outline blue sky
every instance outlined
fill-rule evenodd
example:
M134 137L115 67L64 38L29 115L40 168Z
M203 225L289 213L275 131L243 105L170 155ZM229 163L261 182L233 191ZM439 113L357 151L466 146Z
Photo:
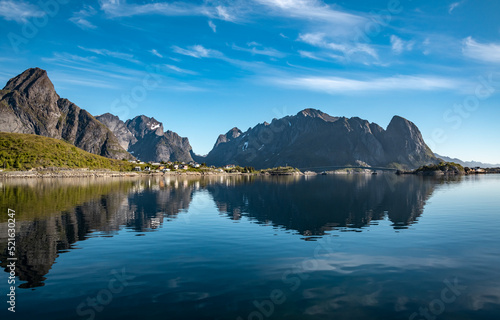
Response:
M352 1L290 0L251 0L149 1L115 0L85 1L57 0L27 1L0 0L0 83L31 67L39 67L47 70L59 94L95 115L110 112L125 120L141 114L154 117L164 123L164 127L189 138L195 152L204 155L211 149L218 135L236 126L244 131L257 124L313 107L335 116L357 116L386 127L393 115L400 115L416 123L433 150L441 154L468 160L500 163L499 137L500 99L500 1L492 0L477 1L377 0Z

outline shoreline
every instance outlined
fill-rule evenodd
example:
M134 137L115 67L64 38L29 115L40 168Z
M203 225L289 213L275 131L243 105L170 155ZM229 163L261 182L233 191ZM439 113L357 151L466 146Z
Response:
M301 172L285 173L263 173L259 172L253 173L227 172L214 172L210 171L204 172L182 171L172 172L125 172L106 170L91 170L69 169L52 170L50 171L46 170L40 171L4 171L0 172L0 179L13 178L83 178L94 177L98 178L107 177L128 177L171 176L269 176L273 175L294 176L305 175Z
M133 172L129 171L123 172L104 169L91 170L85 169L56 169L58 170L6 171L0 171L0 179L23 178L93 178L138 177L142 177L181 176L269 176L313 176L325 174L308 171L304 172L255 172L251 173L231 172L207 171L203 172L187 171L159 172ZM436 172L416 173L412 171L401 171L394 173L397 175L435 176L479 175L488 174L494 174L495 172L460 174L452 173ZM372 175L372 172L329 172L325 175L347 175L355 174Z

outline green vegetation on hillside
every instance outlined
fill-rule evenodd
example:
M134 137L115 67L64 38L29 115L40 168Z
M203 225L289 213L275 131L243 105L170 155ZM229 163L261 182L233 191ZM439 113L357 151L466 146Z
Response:
M61 140L36 135L28 134L10 133L0 132L0 169L11 170L28 170L34 168L47 168L51 167L64 168L108 169L118 171L130 171L135 165L127 161L111 159L89 153L70 144Z
M261 173L265 174L267 173L271 175L285 175L297 173L300 173L300 170L289 166L281 167L282 166L274 168L266 169L261 170Z
M459 164L452 162L441 162L438 164L434 164L423 166L414 171L414 173L418 174L419 173L426 173L440 171L444 173L459 174L465 174L465 170L463 166Z

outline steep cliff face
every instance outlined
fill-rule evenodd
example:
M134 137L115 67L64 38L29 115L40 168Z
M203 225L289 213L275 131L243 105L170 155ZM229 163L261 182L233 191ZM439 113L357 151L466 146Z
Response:
M270 123L259 124L243 133L235 128L226 134L219 136L213 149L204 160L209 164L220 165L232 163L244 166L252 166L259 168L281 166L286 164L301 168L328 166L360 165L365 166L390 166L401 165L407 167L417 167L437 160L425 143L418 128L408 120L395 116L386 130L376 124L357 118L333 117L316 109L306 109L293 116L289 116L279 119L275 119ZM233 135L234 131L239 134Z
M242 131L236 127L233 128L225 134L220 134L214 146L214 148L215 148L221 144L224 143L226 143L235 139L239 137L242 133Z
M107 113L102 115L94 117L109 128L114 134L117 138L121 146L126 150L128 150L129 146L137 142L137 139L127 127L123 121L121 121L117 116Z
M106 114L95 117L113 131L123 147L140 160L156 162L165 161L178 161L189 162L194 160L191 155L192 149L188 139L181 137L176 133L171 131L164 132L163 124L155 119L142 115L123 122L117 117L110 114Z
M387 128L385 132L384 148L387 152L389 157L393 162L400 163L413 163L417 165L426 164L430 162L430 160L436 158L432 151L426 144L417 126L411 122L399 116L394 116Z
M129 159L134 158L121 147L117 139L112 132L98 121L88 112L80 108L70 101L59 97L45 70L33 68L27 70L18 76L10 80L0 93L0 131L18 133L29 133L64 140L86 151L103 156L116 159Z

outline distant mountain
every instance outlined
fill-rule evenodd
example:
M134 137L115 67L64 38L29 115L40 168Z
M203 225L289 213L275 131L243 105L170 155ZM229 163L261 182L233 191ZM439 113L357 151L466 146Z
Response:
M152 118L141 115L125 122L121 121L118 117L108 113L95 117L110 129L116 136L120 142L121 146L126 149L137 158L144 161L179 161L188 162L193 161L192 154L192 148L187 138L180 137L177 133L170 131L164 132L163 124Z
M223 135L219 136L213 148L203 161L211 165L233 164L261 168L289 165L303 169L318 167L351 165L356 166L369 166L414 168L424 164L435 163L437 159L425 143L419 130L415 124L399 116L394 116L386 130L376 124L357 118L333 117L316 109L306 109L295 115L273 120L270 124L266 122L258 125L244 132L235 127Z
M45 70L37 68L32 68L11 79L0 93L0 131L15 133L26 133L64 140L88 152L110 158L119 159L125 158L129 160L133 158L120 144L114 134L85 110L80 108L70 101L59 97Z
M447 162L454 162L460 164L465 167L473 168L477 167L486 168L499 168L500 164L494 164L484 163L476 161L464 161L457 158L453 158L440 155L436 153L435 152L435 156Z

